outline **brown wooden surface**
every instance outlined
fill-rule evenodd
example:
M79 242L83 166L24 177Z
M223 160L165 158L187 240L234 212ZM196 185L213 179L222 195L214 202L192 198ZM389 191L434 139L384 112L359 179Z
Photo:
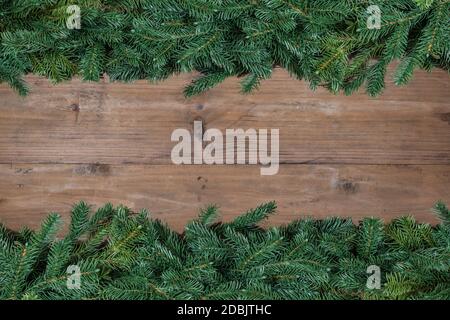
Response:
M143 81L132 84L84 83L77 80L56 86L50 85L46 80L32 76L26 78L32 87L32 95L22 99L5 85L0 85L0 220L15 228L25 224L35 227L48 211L58 211L67 217L71 204L82 199L97 205L107 201L126 204L135 209L146 207L178 230L197 213L197 208L213 201L221 206L226 220L262 202L274 199L278 201L279 214L270 221L276 223L286 222L305 214L321 217L332 214L352 217L356 220L364 216L378 216L387 219L403 214L413 213L420 221L436 222L428 210L436 200L450 201L450 81L445 71L417 72L410 86L399 88L389 84L385 94L377 99L370 99L362 92L350 97L334 96L323 90L312 93L305 83L290 79L286 72L277 69L272 80L264 82L257 94L239 95L238 80L232 79L202 96L187 100L182 97L182 88L193 76L185 74L154 86ZM170 140L170 133L177 128L192 129L193 121L202 119L206 128L280 128L280 170L279 175L264 177L259 176L259 166L176 166L171 164L170 151L174 144Z

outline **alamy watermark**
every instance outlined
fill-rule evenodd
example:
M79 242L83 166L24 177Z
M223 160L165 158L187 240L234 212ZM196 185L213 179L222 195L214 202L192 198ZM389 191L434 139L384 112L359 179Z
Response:
M66 271L68 275L66 283L67 288L72 290L75 289L80 289L81 287L81 271L79 266L75 265L69 265Z
M368 267L366 271L369 276L367 279L366 286L369 290L380 289L381 289L381 270L379 266L375 265L372 265Z
M77 5L71 5L67 7L66 12L66 13L70 15L67 19L66 22L66 27L71 30L77 29L77 30L81 29L81 10L79 6Z
M367 9L366 11L369 16L367 19L367 28L371 30L374 29L381 29L381 10L379 6L377 5L370 5Z
M259 164L263 166L260 170L261 175L274 175L278 173L279 169L279 129L270 129L270 143L269 140L269 129L225 129L225 136L221 130L213 128L207 130L203 134L203 125L202 121L194 121L193 138L189 130L180 128L173 131L171 137L171 142L178 142L173 148L171 154L171 160L175 165L204 164L211 165L215 164L219 165L246 164L246 163L254 165ZM248 160L246 156L248 152Z

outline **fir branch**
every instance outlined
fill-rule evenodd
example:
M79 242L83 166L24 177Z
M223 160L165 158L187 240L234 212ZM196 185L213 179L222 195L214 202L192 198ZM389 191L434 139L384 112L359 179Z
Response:
M450 211L447 207L443 202L438 202L435 206L433 211L441 220L444 224L450 225Z
M449 68L449 31L450 3L446 1L416 0L381 1L381 29L367 28L367 8L371 3L367 1L321 0L303 2L288 0L241 1L192 0L150 1L117 0L112 2L101 0L81 2L81 30L69 30L66 25L68 2L60 0L1 2L0 15L0 82L5 82L23 96L29 91L22 77L31 73L46 77L57 83L80 75L84 80L97 81L106 73L112 80L129 81L144 79L159 81L182 72L198 72L203 76L184 90L186 96L197 95L234 76L246 76L241 83L242 93L256 91L262 80L270 78L274 68L279 66L286 69L297 78L309 82L310 87L324 86L334 93L343 92L350 95L366 84L367 94L376 95L383 91L386 66L395 58L401 61L394 78L397 85L407 84L416 69ZM383 62L374 66L368 62L370 58ZM354 57L362 58L355 65Z
M44 221L40 230L13 232L0 225L0 299L130 299L134 300L159 299L388 299L450 299L450 244L449 211L443 203L436 204L436 213L442 220L442 224L435 226L419 223L410 217L397 218L385 226L379 219L367 218L355 226L350 219L331 217L324 220L307 219L293 222L285 226L262 229L255 225L275 211L275 203L270 202L248 212L229 223L215 222L217 211L213 205L202 210L198 218L187 225L184 233L176 233L159 221L149 219L146 211L136 214L124 207L114 207L108 204L91 214L91 207L83 201L73 207L70 226L66 237L60 240L55 237L60 220L58 215L52 214ZM380 267L382 285L380 289L367 289L367 268L373 265ZM72 275L66 272L68 266L79 267L80 287L70 288L66 284Z

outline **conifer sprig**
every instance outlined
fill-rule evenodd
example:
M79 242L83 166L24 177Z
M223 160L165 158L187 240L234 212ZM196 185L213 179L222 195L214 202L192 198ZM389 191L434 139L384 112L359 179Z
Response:
M199 75L184 91L186 96L197 95L219 84L229 77L243 77L241 84L243 93L247 93L259 87L262 80L270 78L275 67L285 68L295 78L308 81L313 89L321 85L334 93L341 92L351 94L364 85L369 95L379 95L385 87L386 68L394 60L401 60L393 79L400 86L411 80L416 69L431 69L437 66L449 71L450 59L450 2L446 0L380 0L373 2L354 0L263 0L259 1L237 0L222 1L212 0L142 0L138 1L120 0L80 0L81 29L68 29L66 22L69 18L67 0L13 1L0 0L0 82L5 82L22 94L26 94L28 88L22 79L24 75L31 73L47 77L56 83L78 76L87 81L97 81L106 73L112 81L133 81L139 79L158 81L178 73L196 71ZM380 12L380 28L368 28L368 21L371 17L367 10L369 5L377 5Z
M385 225L377 218L367 218L356 225L349 219L332 217L324 220L303 219L281 226L264 229L257 225L275 211L275 203L270 202L248 212L228 223L217 222L218 208L214 205L202 210L199 218L188 224L182 234L176 233L158 220L149 219L147 212L134 213L122 206L116 207L108 204L91 214L92 208L83 201L73 207L70 223L63 238L56 237L61 221L60 215L50 214L37 232L26 229L14 233L0 224L0 299L450 299L450 229L448 208L440 202L434 208L443 222L435 227L418 223L411 217L398 218ZM380 269L380 288L367 287L369 266Z

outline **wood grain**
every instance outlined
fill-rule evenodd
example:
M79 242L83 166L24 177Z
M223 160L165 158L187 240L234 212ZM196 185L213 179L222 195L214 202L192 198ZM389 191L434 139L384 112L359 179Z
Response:
M305 83L290 79L284 70L276 70L272 79L264 82L257 94L240 95L238 79L230 79L215 89L193 99L183 99L182 89L195 75L180 75L155 86L142 81L131 84L109 83L85 83L75 79L55 87L40 77L28 76L32 92L27 98L21 98L5 85L0 85L0 220L15 229L25 224L35 228L49 211L60 211L67 222L71 205L81 198L97 206L107 201L125 204L136 210L146 208L178 230L197 214L198 208L209 203L217 203L222 207L223 217L227 220L265 201L274 200L278 201L279 213L269 221L274 224L284 223L304 215L313 215L319 218L333 214L352 217L356 221L365 216L378 216L388 220L403 214L412 214L420 221L435 223L435 219L429 210L438 199L450 202L450 84L447 72L436 70L431 73L417 72L409 87L394 87L389 80L385 93L377 99L369 98L362 92L349 97L335 96L322 89L312 93ZM279 175L263 177L259 175L259 166L174 166L169 159L173 144L169 135L176 128L192 129L194 120L203 120L205 129L212 128L280 128L280 168Z
M189 80L189 76L181 76L158 85L150 85L144 82L132 84L92 84L75 81L55 87L51 86L44 80L32 77L28 79L33 85L33 93L24 100L3 86L0 91L0 163L22 162L43 163L170 164L170 152L174 144L170 140L171 132L178 128L192 129L194 120L203 120L205 129L216 128L223 130L227 128L280 128L280 163L354 164L450 164L450 81L443 71L427 74L420 72L410 86L402 88L389 88L379 99L371 99L362 93L350 97L334 96L322 90L312 93L305 83L293 80L282 70L277 70L272 80L266 81L259 92L246 96L239 94L237 79L231 79L218 88L195 99L185 100L182 96L182 88Z
M400 215L411 214L421 221L433 223L438 222L429 209L438 198L449 202L450 173L446 165L390 165L283 165L278 175L261 177L256 166L231 166L113 165L55 165L21 164L17 165L0 165L0 220L15 228L25 225L36 227L49 210L63 213L66 221L72 204L79 199L98 206L106 202L126 205L135 210L150 208L153 217L162 219L177 230L182 230L185 223L196 216L199 207L214 203L220 205L224 220L228 220L253 207L270 200L277 200L279 213L270 220L271 224L285 223L306 215L322 218L332 214L354 218L355 222L366 216L377 216L387 220Z

